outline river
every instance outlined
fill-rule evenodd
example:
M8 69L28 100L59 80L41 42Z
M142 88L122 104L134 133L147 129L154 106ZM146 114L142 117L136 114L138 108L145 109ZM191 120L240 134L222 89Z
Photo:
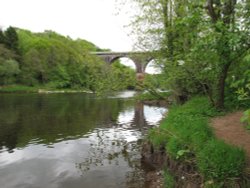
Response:
M142 164L140 160L140 144L148 129L157 125L162 118L166 110L165 108L148 106L136 102L128 97L132 93L125 92L109 97L102 98L89 94L78 93L70 94L0 94L0 188L98 188L141 188L146 187L145 177L148 167Z

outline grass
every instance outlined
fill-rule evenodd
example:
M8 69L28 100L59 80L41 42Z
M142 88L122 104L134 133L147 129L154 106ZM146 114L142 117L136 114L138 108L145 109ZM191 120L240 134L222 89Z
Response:
M240 177L242 174L245 163L245 154L241 149L228 145L221 141L215 138L212 128L209 125L209 119L220 114L216 109L212 107L206 98L200 97L195 97L184 105L171 108L166 119L161 124L159 128L151 130L148 137L155 147L165 145L166 151L174 160L185 160L191 157L196 163L197 169L202 175L205 181L211 180L219 187L228 180Z
M25 92L30 93L30 92L34 93L32 92L36 92L39 90L37 89L39 88L30 86L18 85L7 85L9 86L4 86L0 87L0 92L5 93L10 93Z
M168 188L173 188L175 185L174 177L172 176L170 172L166 170L165 172L164 170L164 184L165 186L163 187Z
M89 90L78 88L69 88L61 89L55 88L50 85L46 85L38 86L40 85L35 86L31 86L17 85L9 85L5 86L0 86L0 93L32 93L43 92L45 93L49 91L52 92L67 92L65 93L74 92L90 92Z

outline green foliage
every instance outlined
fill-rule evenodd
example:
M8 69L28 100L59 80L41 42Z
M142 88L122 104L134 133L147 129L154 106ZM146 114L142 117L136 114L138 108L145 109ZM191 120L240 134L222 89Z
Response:
M222 1L211 1L207 0L195 1L167 0L150 0L146 1L140 0L132 0L139 10L132 21L133 32L135 33L142 49L153 50L160 50L158 63L162 69L164 79L161 79L161 85L166 84L165 88L172 90L177 99L182 98L186 99L198 94L206 94L209 98L211 103L218 108L224 108L225 94L225 90L232 82L231 76L240 77L240 80L236 78L234 85L234 92L226 94L230 94L233 98L237 93L239 98L245 98L248 91L248 84L249 71L239 75L234 73L238 71L249 70L239 65L249 53L250 44L249 39L250 32L249 21L250 10L248 1L236 1L232 0ZM236 99L235 104L238 104Z
M233 66L228 79L227 93L226 100L227 104L232 106L233 105L237 107L240 107L249 108L250 104L250 56L248 53L238 65L237 67Z
M165 170L164 173L164 188L174 188L175 186L175 182L174 178L169 171Z
M13 93L22 92L20 93L26 92L30 93L37 92L39 88L35 87L26 86L22 85L17 85L13 84L15 85L7 85L9 86L5 87L6 86L0 87L0 92L7 93Z
M241 121L242 122L246 124L246 127L249 131L250 129L250 109L246 110L243 114L243 118L242 116Z
M112 82L117 82L116 86L114 86L115 88L122 89L134 89L136 84L135 73L136 72L132 69L123 65L119 62L114 62L112 65L112 73L113 73L111 77L112 77Z
M209 101L203 98L195 98L180 107L173 107L168 114L168 116L158 129L150 131L149 137L153 144L160 146L166 143L166 149L173 158L182 158L182 156L188 157L189 153L194 153L198 163L199 170L208 178L213 178L219 181L229 178L238 176L241 174L244 162L244 157L242 151L229 146L214 139L213 133L208 125L208 118L219 114L214 107L221 110L224 106L225 100L227 105L234 108L243 106L249 109L249 55L250 43L249 39L250 31L250 5L249 1L236 1L232 0L218 1L201 0L193 1L169 0L150 0L146 1L142 0L132 0L139 11L134 17L131 24L139 42L141 49L154 50L159 50L158 62L162 70L162 77L156 82L150 82L155 88L163 85L175 95L177 99L181 101L189 99L197 95L206 95ZM207 163L206 155L210 157L211 163ZM225 158L225 154L231 157Z
M243 150L240 149L232 146L230 146L221 141L212 139L206 143L202 149L198 152L197 156L198 162L197 160L199 170L203 173L207 180L208 179L215 179L219 181L222 181L228 178L232 178L241 176L243 171L242 170L244 167L245 162L245 158Z
M165 143L166 147L166 150L172 158L179 160L194 159L197 161L198 170L203 174L206 179L212 178L216 181L221 182L225 181L229 178L239 177L243 170L245 157L243 151L237 148L228 145L220 141L215 139L212 131L208 123L209 118L220 114L205 97L195 97L182 106L176 106L171 108L166 119L161 124L159 128L150 131L149 138L152 143L158 147Z
M0 44L5 44L5 37L3 32L0 28Z
M3 85L12 84L16 82L16 79L19 73L20 73L19 64L18 62L12 59L6 60L0 58L0 85Z
M32 33L32 32L20 29L15 30L14 28L10 27L4 32L1 31L0 36L2 43L0 46L1 70L2 85L18 83L28 86L36 86L47 87L50 89L78 89L82 88L87 90L91 90L98 93L102 93L110 91L131 88L135 88L135 72L132 70L118 63L111 66L89 53L94 51L101 50L93 44L85 40L80 39L72 40L71 38L60 35L52 31L46 31L42 33ZM13 66L18 65L10 61L13 59L21 59L20 66ZM18 58L20 54L22 58Z
M177 159L183 158L186 152L184 151L190 151L187 149L185 149L185 143L184 143L178 138L174 137L170 137L167 142L166 146L166 150L169 155L173 158L179 160Z
M6 47L16 52L18 52L18 36L16 31L15 28L14 28L10 26L10 28L9 26L5 32L4 31L5 37L5 43Z
M15 52L12 51L8 49L2 44L0 44L0 57L6 60L11 59L15 59L16 57L16 56Z
M159 128L153 128L155 129L150 129L148 132L148 137L150 141L153 145L154 147L159 148L162 146L165 146L171 136L174 136L169 132L165 132L164 133L165 129Z

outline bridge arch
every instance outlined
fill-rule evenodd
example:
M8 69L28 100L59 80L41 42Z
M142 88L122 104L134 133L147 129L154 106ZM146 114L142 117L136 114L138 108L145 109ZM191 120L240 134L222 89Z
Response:
M114 63L116 60L120 60L120 63L124 65L125 66L130 67L134 70L136 71L136 64L135 63L131 58L123 56L119 56L119 57L114 58L111 62L110 64Z
M124 58L126 58L132 61L133 61L134 64L133 58L132 60L130 57L124 56L114 56L116 57L112 57L112 59L110 61L111 64L117 60Z
M126 58L130 60L134 63L135 67L136 73L145 73L146 68L150 61L150 60L144 62L140 61L142 60L137 58L124 55L125 56L118 56L112 57L112 60L111 58L109 63L111 64L117 60L124 58Z
M143 74L145 74L145 70L149 62L154 58L150 53L146 52L94 52L91 54L98 56L104 60L106 62L110 64L114 62L116 60L124 57L130 59L134 62L136 69L136 73Z
M152 59L151 62L150 60L146 67L145 72L149 74L160 74L161 73L161 69L159 65L160 64L158 64L156 59Z

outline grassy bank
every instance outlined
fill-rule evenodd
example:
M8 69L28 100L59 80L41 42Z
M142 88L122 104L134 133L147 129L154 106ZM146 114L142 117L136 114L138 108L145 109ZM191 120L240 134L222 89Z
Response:
M28 86L20 85L9 85L7 86L0 86L0 92L3 93L16 93L20 92L24 93L22 92L27 93L34 93L38 92L39 88L37 87Z
M90 93L91 91L84 89L79 89L81 88L75 89L70 89L68 88L64 89L60 89L52 87L46 86L47 85L39 86L33 86L15 85L10 85L6 86L0 86L0 93L66 93L79 92L83 92Z
M164 146L167 153L173 160L177 160L186 163L192 162L204 181L204 182L207 187L220 187L233 185L242 175L245 164L245 154L241 149L228 145L214 137L213 131L209 125L209 119L214 116L220 115L209 103L206 98L198 97L193 99L181 106L176 106L171 108L165 120L161 124L159 128L151 130L149 134L149 138L154 147L160 147Z

